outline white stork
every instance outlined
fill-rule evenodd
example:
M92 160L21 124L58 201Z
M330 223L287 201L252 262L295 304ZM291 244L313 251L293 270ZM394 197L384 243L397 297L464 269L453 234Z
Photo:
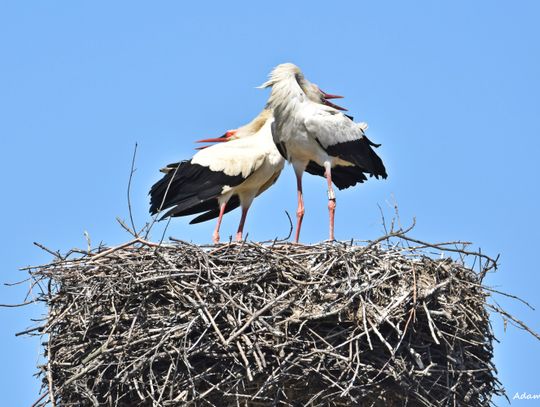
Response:
M367 127L366 123L357 123L334 107L314 102L304 92L306 80L298 67L290 63L286 63L277 66L271 73L268 81L261 85L262 88L271 87L271 94L266 107L273 110L275 120L272 125L273 138L279 151L293 166L297 180L298 203L295 241L298 242L303 217L305 213L302 192L302 175L304 171L326 177L328 186L329 232L330 240L334 240L334 218L336 203L332 182L340 189L344 189L367 180L366 174L372 176L386 178L387 174L383 162L371 147L380 147L368 139L364 132Z
M204 212L189 223L194 224L218 217L218 221L213 236L214 243L219 243L219 230L223 215L239 206L242 206L242 214L236 237L237 240L241 240L247 212L254 198L267 189L276 181L284 165L284 161L274 144L271 133L272 112L265 109L252 122L245 126L249 128L249 137L243 137L224 143L215 144L196 153L192 159L169 165L161 171L167 174L152 187L150 192L151 200L150 213L155 214L164 209L169 209L161 218L191 215Z
M189 160L171 164L161 170L166 175L152 187L150 192L151 200L150 212L155 215L165 209L169 209L161 218L191 215L203 212L189 223L190 225L219 217L212 237L214 243L219 243L219 231L223 215L239 206L242 206L242 214L235 240L241 240L246 217L253 199L275 183L284 166L284 160L274 144L271 132L271 125L274 119L271 110L265 109L251 122L237 129L227 131L221 138L198 140L202 142L218 142L220 143L204 147ZM313 100L335 106L325 99L340 97L322 92L317 86L306 81L306 95Z

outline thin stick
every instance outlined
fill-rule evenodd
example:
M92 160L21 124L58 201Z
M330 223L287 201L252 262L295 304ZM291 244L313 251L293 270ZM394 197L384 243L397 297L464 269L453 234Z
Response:
M138 237L137 232L137 228L136 228L133 216L131 202L131 186L133 175L135 171L134 165L135 165L136 156L138 144L136 142L135 144L132 159L130 173L127 190L127 198L129 214L131 224L133 233L132 234L136 237Z

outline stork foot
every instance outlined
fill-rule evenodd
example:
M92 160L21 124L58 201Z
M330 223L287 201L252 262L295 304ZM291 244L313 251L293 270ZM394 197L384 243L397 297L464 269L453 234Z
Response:
M214 244L219 244L220 240L220 236L219 233L215 232L214 232L212 236L212 240Z

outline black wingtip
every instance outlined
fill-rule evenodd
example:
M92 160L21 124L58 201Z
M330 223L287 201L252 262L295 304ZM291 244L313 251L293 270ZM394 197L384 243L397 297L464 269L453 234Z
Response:
M219 204L217 200L214 200L215 204L214 203L214 208L198 216L190 221L189 224L195 224L210 220L218 217L220 212ZM235 195L229 199L226 205L226 210L225 208L224 214L229 212L235 209L240 206L239 196ZM203 211L198 211L201 212Z
M170 217L184 216L216 209L217 199L221 194L225 186L236 186L245 180L242 175L231 176L219 171L214 171L205 166L187 161L182 161L173 169L168 172L150 188L150 207L149 212L153 215L157 214L162 210L169 210L159 220Z
M380 176L386 179L387 175L386 170L382 160L373 149L373 147L378 147L381 145L372 142L365 136L363 136L358 139L335 144L327 147L326 152L331 156L338 157L355 165L357 171L363 172L377 178Z
M378 144L371 141L368 137L364 135L363 137L364 137L370 146L377 148L378 148L383 144Z

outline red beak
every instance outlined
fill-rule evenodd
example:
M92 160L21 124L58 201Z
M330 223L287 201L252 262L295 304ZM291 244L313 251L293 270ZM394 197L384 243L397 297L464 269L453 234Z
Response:
M195 142L200 143L206 143L225 142L227 141L236 134L236 130L229 130L224 134L220 137L216 138L211 138L198 140Z
M195 142L200 143L211 143L220 142L224 142L228 140L228 137L225 135L218 138L211 138L198 140Z
M322 103L335 109L342 111L347 111L347 109L337 105L325 99L323 99Z
M329 94L319 89L322 93L324 98L327 99L334 99L343 98L343 96L331 94Z

